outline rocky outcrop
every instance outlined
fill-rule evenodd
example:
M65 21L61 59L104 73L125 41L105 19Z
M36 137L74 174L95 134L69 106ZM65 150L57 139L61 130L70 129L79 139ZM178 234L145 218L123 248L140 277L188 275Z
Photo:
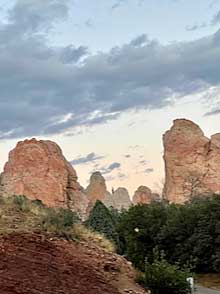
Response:
M209 139L205 136L200 127L191 121L184 119L179 119L174 121L172 128L163 135L165 168L165 176L164 197L171 202L179 203L183 203L199 195L208 195L211 193L220 193L220 134L215 134Z
M135 192L134 196L133 197L133 203L136 204L149 204L154 201L159 201L160 199L159 195L155 193L152 193L151 189L145 186L140 186Z
M119 187L113 194L108 195L108 197L104 200L104 204L108 207L112 207L118 210L126 209L130 209L129 208L132 204L129 194L126 188Z
M90 180L90 182L88 186L85 191L85 192L88 196L89 202L90 200L90 205L94 206L93 205L97 202L95 201L99 200L103 202L110 194L107 190L105 179L100 172L95 172L91 175Z
M96 201L99 200L103 202L107 207L112 207L118 210L121 210L122 208L127 209L131 206L131 201L128 192L125 188L119 188L111 194L111 193L107 191L107 189L105 179L100 172L96 172L91 175L89 184L85 191L85 192L88 196L89 202L90 200L89 211L93 207Z
M30 140L26 140L17 144L16 148L9 153L9 159L5 166L0 180L1 188L1 194L6 195L24 195L31 199L38 199L47 205L53 207L68 207L76 211L80 216L84 217L88 203L87 196L83 193L82 189L77 181L77 176L75 171L71 165L64 157L61 150L55 142L32 139Z

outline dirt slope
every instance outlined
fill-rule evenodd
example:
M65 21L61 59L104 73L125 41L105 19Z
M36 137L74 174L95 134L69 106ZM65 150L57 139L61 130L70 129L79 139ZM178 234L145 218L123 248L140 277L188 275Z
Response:
M74 293L81 294L115 294L124 293L143 294L147 292L134 283L134 273L128 262L123 258L115 254L109 253L94 245L84 243L75 243L62 240L56 240L49 239L40 234L30 234L12 233L12 234L0 236L0 293L3 294L64 294L70 294Z

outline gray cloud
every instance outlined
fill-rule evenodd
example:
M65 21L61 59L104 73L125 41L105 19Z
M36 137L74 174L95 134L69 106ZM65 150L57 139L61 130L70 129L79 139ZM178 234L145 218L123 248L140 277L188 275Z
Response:
M106 167L102 167L100 170L100 171L103 175L111 173L113 170L116 170L120 168L121 166L121 164L117 162L115 162Z
M209 112L205 113L205 116L211 116L220 114L220 109L216 109L218 110L213 110Z
M132 156L130 154L126 154L125 157L126 158L130 158Z
M9 14L8 22L0 25L0 124L1 128L0 139L42 135L49 135L67 132L71 134L76 127L88 127L107 122L118 118L120 114L128 110L145 109L158 109L173 103L172 97L179 100L182 96L206 89L212 86L218 86L220 82L220 30L211 36L190 42L178 43L165 46L154 40L149 40L144 34L120 47L116 47L106 53L101 52L91 55L86 47L81 46L77 47L71 44L58 48L49 44L46 40L59 21L67 20L68 12L68 1L60 0L46 0L42 1L28 0L19 0Z
M211 22L211 26L212 25L214 26L220 23L220 11L218 11L214 16Z
M84 157L79 157L75 159L70 162L73 165L77 165L90 163L98 160L103 158L103 156L101 156L97 155L93 152L89 154Z
M147 168L147 170L146 168L144 172L148 174L154 172L154 169L152 168Z
M190 26L186 26L186 31L194 31L207 27L207 24L205 23L201 23L203 24L197 24Z

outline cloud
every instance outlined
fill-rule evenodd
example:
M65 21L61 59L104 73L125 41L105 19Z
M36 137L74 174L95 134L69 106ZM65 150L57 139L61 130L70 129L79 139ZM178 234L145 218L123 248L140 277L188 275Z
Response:
M207 24L205 23L201 23L203 24L197 24L190 26L186 26L186 31L194 31L205 28L206 26L207 28Z
M111 173L113 170L116 170L120 168L121 166L121 164L117 162L115 162L106 167L102 167L100 170L100 171L103 175Z
M130 154L126 154L125 157L126 158L130 158L132 156Z
M155 40L150 40L144 35L138 36L133 40L124 45L113 48L108 52L89 53L89 49L83 46L77 46L73 44L57 47L48 42L50 34L60 21L66 21L69 9L68 1L62 0L46 0L42 1L30 0L19 0L9 12L8 21L2 24L0 28L0 92L0 139L17 138L64 133L73 134L75 129L90 127L116 119L123 113L130 110L147 109L147 110L160 109L171 104L185 95L198 92L220 84L220 31L207 37L193 41L168 45L163 45ZM64 116L69 119L63 120Z
M218 109L205 113L205 116L211 116L220 114L220 109Z
M218 11L214 16L211 22L211 26L212 24L214 26L219 24L220 22L220 11Z
M154 169L152 168L147 168L147 170L146 168L144 172L148 174L154 172Z
M118 0L112 5L111 9L114 10L118 9L119 7L126 3L127 0Z
M75 159L70 162L73 165L77 165L90 163L98 160L103 158L103 156L101 156L97 155L93 152L89 154L84 157L79 157Z

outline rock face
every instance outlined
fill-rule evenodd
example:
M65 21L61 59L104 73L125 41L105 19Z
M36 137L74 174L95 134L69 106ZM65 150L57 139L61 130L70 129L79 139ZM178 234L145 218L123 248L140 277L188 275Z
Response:
M90 202L89 209L91 209L94 205L97 200L99 200L103 202L107 207L112 207L116 209L121 210L122 208L127 209L131 206L131 201L128 192L125 188L119 188L114 192L112 194L109 192L107 190L105 179L100 172L96 172L91 175L90 179L90 183L86 189L85 192L88 196Z
M130 209L129 208L132 204L129 194L126 188L119 187L114 193L109 195L109 197L108 197L104 200L104 204L108 207L112 207L118 210L126 209Z
M179 203L183 203L198 195L207 195L211 193L220 193L220 134L215 134L209 140L198 126L191 121L184 119L179 119L174 121L172 128L163 135L165 168L165 176L164 197L171 202Z
M90 182L88 186L85 191L85 192L88 196L90 203L93 206L95 204L97 200L104 202L104 201L109 195L110 194L107 190L105 179L100 172L96 172L92 174L90 178Z
M68 207L78 212L80 216L84 216L88 203L87 196L83 193L82 189L77 181L77 176L75 171L69 162L64 157L60 148L56 143L49 141L37 141L35 138L30 140L26 140L17 144L16 148L9 153L9 159L4 168L4 172L2 173L0 182L1 186L1 193L4 195L24 195L31 199L38 199L47 205L53 207Z
M134 196L133 197L133 203L136 204L149 204L153 201L159 201L160 199L159 195L155 193L152 193L151 189L145 186L140 186L135 192Z

